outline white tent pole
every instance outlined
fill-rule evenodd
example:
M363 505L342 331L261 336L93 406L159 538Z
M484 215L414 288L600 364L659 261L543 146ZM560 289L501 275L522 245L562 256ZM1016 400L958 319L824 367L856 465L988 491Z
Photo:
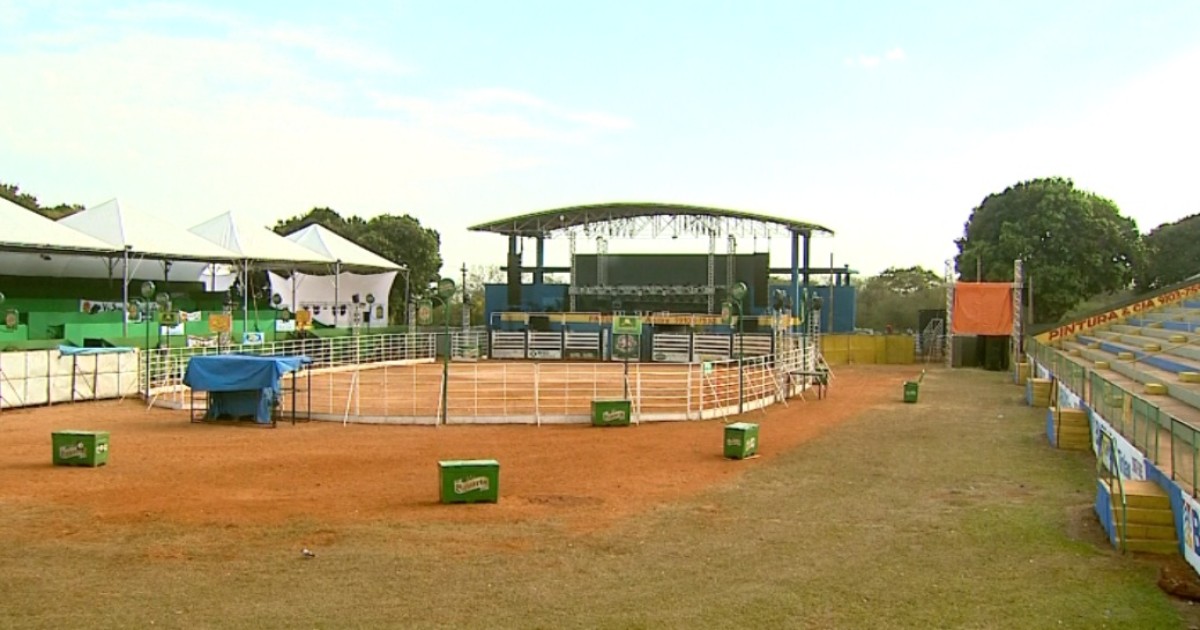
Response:
M334 326L336 329L338 324L339 302L340 278L341 268L341 261L340 259L335 262L334 304L333 310L334 318Z
M293 268L291 271L291 309L293 316L297 312L296 293L296 289L297 269Z
M243 266L242 288L243 294L243 334L248 330L248 309L249 287L248 273L249 263L249 259L245 259Z
M128 337L129 299L129 261L130 245L125 245L123 252L123 312L123 337Z

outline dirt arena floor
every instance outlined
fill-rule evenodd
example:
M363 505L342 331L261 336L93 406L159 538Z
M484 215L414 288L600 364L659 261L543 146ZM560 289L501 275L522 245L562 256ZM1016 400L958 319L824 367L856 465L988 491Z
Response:
M723 482L881 404L894 404L901 396L901 383L920 369L915 366L858 366L838 368L826 399L795 400L737 418L760 423L760 457L740 462L722 458L723 421L660 422L625 428L593 428L589 426L384 426L314 422L266 428L249 425L190 423L186 411L151 409L135 400L86 403L0 412L0 504L31 508L20 513L42 515L24 524L9 523L30 536L62 536L89 526L161 522L237 526L312 521L332 524L405 520L523 523L556 522L571 530L586 531ZM493 458L500 460L500 503L469 508L438 504L438 459ZM61 428L111 431L110 463L97 469L51 466L50 433Z

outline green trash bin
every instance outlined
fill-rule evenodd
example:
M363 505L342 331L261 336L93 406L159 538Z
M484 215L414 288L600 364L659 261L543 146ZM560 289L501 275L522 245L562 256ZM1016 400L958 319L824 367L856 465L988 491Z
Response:
M631 417L631 400L592 400L592 426L629 426Z
M73 466L96 467L104 465L108 462L109 446L109 432L103 431L64 430L52 432L53 464L57 466Z
M756 453L758 444L758 425L753 423L739 422L726 425L724 431L724 457L732 459L744 459Z
M498 502L498 486L499 463L495 460L445 460L439 462L440 478L440 499L442 503L453 503Z
M916 403L918 399L919 386L919 382L913 381L908 381L904 382L903 399L905 403Z

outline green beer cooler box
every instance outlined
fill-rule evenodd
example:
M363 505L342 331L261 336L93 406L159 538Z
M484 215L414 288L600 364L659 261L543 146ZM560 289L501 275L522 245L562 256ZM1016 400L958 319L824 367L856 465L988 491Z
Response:
M739 422L726 425L724 431L724 457L732 459L744 459L756 454L758 443L758 424Z
M498 502L498 486L499 464L497 460L446 460L439 462L440 476L440 499L442 503L453 503Z
M54 466L74 466L97 467L107 464L109 451L109 432L103 431L64 430L52 432L53 462Z
M592 400L592 426L629 426L631 419L631 400Z

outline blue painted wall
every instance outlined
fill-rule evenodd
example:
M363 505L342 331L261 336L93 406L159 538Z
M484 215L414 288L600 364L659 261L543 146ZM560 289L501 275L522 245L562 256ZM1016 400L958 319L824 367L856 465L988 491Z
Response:
M856 309L857 289L851 285L830 287L826 286L809 287L810 292L821 298L823 305L821 312L821 331L827 333L849 333L854 331L856 319ZM791 289L789 284L771 284L769 292L773 295L776 289L782 290L790 295ZM830 326L830 321L831 315L833 319L832 330Z

